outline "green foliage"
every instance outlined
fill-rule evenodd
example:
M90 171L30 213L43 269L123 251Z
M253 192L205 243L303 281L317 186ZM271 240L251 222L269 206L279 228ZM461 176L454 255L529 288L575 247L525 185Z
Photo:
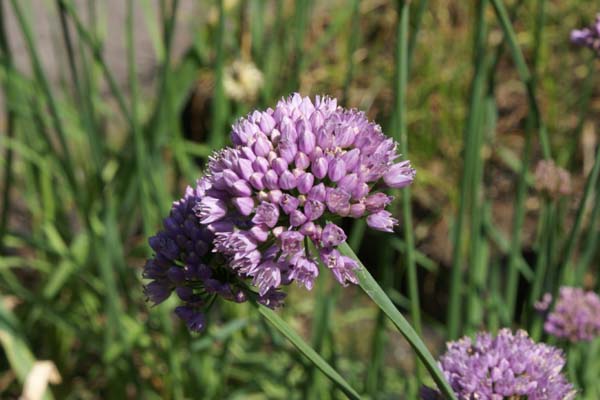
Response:
M568 30L591 21L596 10L579 2L477 0L473 2L446 0L324 2L253 0L233 3L223 0L200 2L200 15L188 17L179 12L185 1L123 1L124 19L106 24L112 15L103 2L15 0L0 2L0 81L4 107L0 135L1 191L0 216L0 397L17 397L35 360L53 360L63 380L49 389L47 398L264 399L415 398L422 383L446 387L433 359L443 351L443 340L503 326L526 328L536 340L549 340L532 305L546 292L555 293L562 283L598 288L598 261L600 152L587 159L579 144L597 115L597 61L568 45ZM193 336L172 316L173 300L152 309L143 299L141 268L150 251L146 239L160 226L172 200L180 197L182 188L200 175L210 152L228 143L229 125L252 108L269 106L291 91L338 96L342 105L364 109L394 138L419 172L413 188L399 193L396 211L403 223L396 234L375 234L361 220L352 224L346 254L358 254L364 263L359 273L362 288L341 289L323 272L312 294L292 287L285 309L274 312L254 304L219 304L213 311L207 333ZM553 343L567 350L569 375L585 400L600 397L600 341L587 344ZM534 191L533 162L550 156L573 172L577 192L565 200L544 198ZM227 92L224 79L233 60L252 61L264 76L257 95L236 101ZM39 15L33 7L43 10L59 52L58 76L47 66L47 50L40 45ZM122 24L125 71L118 72L106 50L113 24ZM141 75L139 36L150 40L156 67L150 85ZM177 32L188 30L192 41L186 49L177 52ZM500 192L501 176L509 176L510 189ZM437 225L447 227L441 235L432 233Z

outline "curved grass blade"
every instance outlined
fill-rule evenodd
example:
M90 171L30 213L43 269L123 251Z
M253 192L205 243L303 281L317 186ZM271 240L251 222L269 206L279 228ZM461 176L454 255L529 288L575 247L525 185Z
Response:
M350 257L358 263L359 267L355 272L358 278L360 286L388 317L406 339L417 354L442 392L448 399L457 400L456 396L440 371L435 360L421 339L409 323L393 304L390 299L357 257L347 243L343 243L338 248L343 255Z
M396 78L397 82L396 91L396 139L399 143L399 147L402 154L407 154L408 150L407 114L406 99L408 82L409 64L409 21L410 7L408 1L400 1L397 8L399 19L397 30L396 67ZM405 262L407 274L409 296L411 301L410 308L410 314L417 334L421 334L421 320L417 279L417 269L415 259L415 251L412 216L411 192L409 186L402 191L402 203L403 237L406 243ZM417 381L421 381L421 366L417 364L416 373Z
M503 31L519 76L526 87L528 103L535 127L539 130L539 137L542 153L545 159L551 159L550 143L545 125L542 119L540 109L535 94L534 80L517 40L517 38L508 13L502 0L490 0L494 9L495 13Z
M262 316L290 341L293 345L317 367L351 399L361 399L360 395L349 385L347 381L318 354L280 317L271 309L256 302L252 302Z
M10 193L13 182L13 149L7 147L4 154L5 163L2 182L4 182L4 186L2 194L2 209L0 213L0 250L4 249L4 238L8 225L8 221L10 206ZM16 118L16 112L8 105L13 95L14 86L8 78L3 85L5 100L6 135L9 140L15 138ZM12 55L9 49L4 20L3 8L0 6L0 50L2 50L3 58L2 66L7 76L13 67Z

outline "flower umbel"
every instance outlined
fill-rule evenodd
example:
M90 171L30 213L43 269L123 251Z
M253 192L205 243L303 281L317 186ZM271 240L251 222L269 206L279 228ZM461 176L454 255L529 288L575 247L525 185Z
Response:
M572 42L577 45L587 47L594 51L599 58L600 56L600 13L596 17L595 22L588 27L581 29L576 29L571 31L570 37Z
M548 316L544 325L544 328L546 332L556 337L566 339L572 342L584 341L588 341L592 340L600 335L600 297L594 292L572 287L561 287L559 291L559 296L553 310Z
M207 172L210 186L196 210L200 219L215 236L215 251L225 256L231 269L242 279L250 278L261 294L295 281L310 290L318 273L317 258L321 259L342 285L357 282L354 272L358 264L337 252L336 247L347 239L345 232L332 221L341 217L366 218L368 226L389 233L398 222L385 208L393 199L378 188L403 188L413 181L415 174L408 161L397 162L396 142L382 134L380 126L369 121L362 112L340 108L334 99L317 97L314 101L296 94L278 103L275 109L254 112L234 125L232 133L233 148L224 149L211 158ZM309 251L313 246L317 253Z
M501 329L495 338L488 333L479 333L473 341L469 336L447 344L447 351L440 359L439 364L452 388L460 399L498 400L503 399L526 400L565 400L574 399L576 392L561 372L565 364L565 359L562 351L545 344L537 344L530 339L525 331L520 330L514 334L508 329ZM439 392L429 388L423 388L421 394L422 400L435 400L443 398Z

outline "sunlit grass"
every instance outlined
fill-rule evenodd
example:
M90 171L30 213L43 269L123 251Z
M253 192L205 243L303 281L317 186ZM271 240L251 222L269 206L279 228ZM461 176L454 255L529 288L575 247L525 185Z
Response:
M125 76L119 76L107 49L107 19L112 15L104 2L13 0L0 4L1 80L4 103L0 139L1 190L0 231L0 340L1 346L0 397L17 397L34 360L53 360L63 380L47 392L56 398L299 398L332 399L363 396L413 399L420 385L434 381L393 326L399 327L427 363L426 345L435 358L443 349L443 341L484 329L495 331L500 327L525 328L538 340L548 340L531 305L542 295L566 283L598 289L597 260L600 156L581 145L598 130L597 61L567 42L570 29L589 23L598 9L581 2L479 0L475 2L442 0L384 1L206 1L193 8L198 16L184 15L182 1L127 1L123 22L122 54ZM209 153L229 143L229 125L252 108L270 106L294 90L306 95L327 94L338 97L344 106L362 109L400 143L401 152L419 171L411 192L398 193L395 210L402 222L395 235L377 235L358 222L348 225L349 243L384 290L377 293L382 312L358 288L340 289L323 276L311 294L292 289L286 308L276 313L246 305L226 304L214 311L206 334L192 335L171 315L172 302L150 309L142 293L141 267L151 251L146 242L184 186L200 176ZM570 375L583 390L581 398L596 399L599 395L600 347L597 340L587 346L553 343L568 350ZM536 161L551 157L573 173L575 194L562 200L543 199L535 190L532 175ZM234 60L252 61L264 76L257 94L240 101L232 100L222 82ZM38 23L47 17L62 52L58 78L50 73ZM140 74L138 38L151 40L156 66L149 85ZM191 38L184 51L174 52L182 30ZM195 117L183 121L187 105Z

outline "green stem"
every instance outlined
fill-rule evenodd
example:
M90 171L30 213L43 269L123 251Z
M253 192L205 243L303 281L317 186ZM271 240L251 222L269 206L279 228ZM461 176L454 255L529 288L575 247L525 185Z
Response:
M29 24L20 6L20 2L15 0L11 0L12 5L20 27L23 34L35 76L44 96L49 109L53 125L59 140L63 154L62 162L65 174L75 197L77 193L77 185L75 177L71 168L73 164L66 138L66 132L62 123L62 120L59 114L58 107L43 69L35 46L32 32Z
M409 343L427 369L440 390L448 399L457 400L456 396L450 386L445 379L435 360L420 337L406 319L398 310L383 290L357 257L347 243L344 243L337 248L342 254L351 258L357 262L358 266L355 272L361 287L365 292L387 316Z
M528 187L526 177L529 169L529 165L531 154L532 139L535 121L531 114L528 113L525 132L525 142L522 159L521 168L518 179L514 209L514 215L512 229L510 253L509 252L507 287L506 294L507 315L504 322L508 324L512 321L515 312L518 283L518 260L521 254L521 236L525 215L525 199ZM533 75L531 81L532 90L535 90L536 84L536 68L538 61L540 51L545 14L545 0L538 0L536 23L534 29L534 52L532 62Z
M324 354L326 340L330 331L331 311L334 306L335 298L339 292L333 293L327 287L323 274L320 274L315 302L315 308L312 321L311 344L313 349L318 353L323 355L327 359L332 359ZM311 399L319 399L324 390L327 390L321 379L323 375L319 375L317 366L313 364L309 374L306 387L306 398ZM335 289L340 288L337 284Z
M146 147L139 123L138 112L139 114L139 107L138 94L139 90L138 86L135 56L134 35L134 15L133 0L128 0L127 5L126 39L128 60L128 78L130 85L130 89L131 111L130 111L133 134L135 152L136 166L139 176L139 183L141 190L141 207L144 230L147 236L152 234L153 225L153 221L151 217L150 202L145 200L149 198L150 193L147 176L147 166L149 165L146 158Z
M421 26L423 16L428 4L428 0L420 0L417 9L413 18L412 19L413 23L412 32L410 36L408 47L408 61L409 73L412 66L412 62L418 36Z
M538 103L535 95L535 91L533 77L526 63L518 42L506 8L502 0L490 0L509 46L517 71L527 90L527 97L534 125L539 132L540 143L543 155L545 159L551 159L550 143L545 126L542 120Z
M88 135L89 144L96 175L100 174L102 166L102 155L103 143L96 133L92 115L88 106L91 103L84 98L86 97L77 69L73 44L67 20L66 10L61 2L57 0L57 3L63 40L67 51L67 58L70 71L75 89L75 97L78 109L82 116L83 122ZM99 175L94 178L99 180Z
M471 154L471 178L469 198L465 199L471 211L469 216L470 222L470 237L468 255L468 275L469 289L467 307L467 319L469 330L479 329L483 320L482 294L487 270L487 247L483 239L483 216L485 212L483 185L484 160L481 156L485 133L495 130L492 114L496 110L491 106L494 98L484 96L486 73L489 67L489 60L486 55L487 25L485 18L485 11L488 4L487 0L483 0L478 2L478 22L474 37L474 61L475 67L471 97L472 102L470 106L467 127L468 146L472 147Z
M549 253L548 245L551 239L552 228L554 221L554 206L546 200L544 203L542 210L542 221L540 241L539 255L536 261L535 269L536 273L534 278L530 295L530 303L532 306L535 301L540 300L544 287L544 283L547 276Z
M542 211L542 220L540 230L540 237L538 253L535 268L535 274L531 289L526 315L531 315L534 311L533 306L535 302L541 299L546 282L549 260L547 247L551 238L551 232L553 221L553 217L554 211L552 206L548 204L544 204ZM533 315L532 329L529 331L535 340L539 339L540 332L539 329L539 317Z
M600 201L596 200L594 204L590 218L588 231L583 248L575 269L575 279L574 283L577 287L582 284L588 267L591 261L597 252L598 248L597 246L600 238L600 232L598 231L597 222L600 217ZM600 187L596 186L596 199L600 198Z
M410 11L409 2L404 0L398 0L398 12L399 18L397 35L396 64L397 83L396 94L397 135L401 154L408 154L408 140L406 114L406 96L408 80L408 72L409 66L408 61L409 17ZM421 319L415 256L410 187L402 189L402 205L403 231L406 248L405 254L410 302L410 313L417 333L421 335ZM419 366L416 371L418 381L421 380L421 371Z
M96 62L100 65L111 91L112 92L123 115L127 120L132 128L134 124L133 118L131 115L123 94L119 87L115 78L105 61L102 52L102 47L100 43L96 41L94 37L89 31L85 29L85 26L75 11L72 4L67 0L58 0L60 4L73 21L80 37L85 44L89 47Z
M2 198L2 211L0 215L0 251L4 250L4 237L7 229L10 206L10 193L13 181L13 151L12 147L6 146L5 167L3 173L3 180L4 184ZM12 55L8 43L4 15L4 9L3 4L0 4L0 47L3 57L3 66L7 77L9 72L13 67ZM6 134L9 141L13 139L15 132L15 114L9 105L12 98L12 86L8 78L4 84L4 98L6 117Z
M169 15L162 18L164 27L163 36L164 56L160 72L161 81L157 93L157 100L154 106L152 116L148 125L150 128L154 128L152 139L155 147L160 141L158 137L161 132L160 128L164 128L160 121L160 117L164 115L164 120L169 121L173 118L174 113L172 109L173 105L171 100L170 85L170 67L172 54L171 53L173 34L175 28L177 11L180 0L173 0ZM175 137L178 145L182 140L177 129L174 133ZM167 7L161 1L161 9ZM175 123L173 128L178 128Z
M594 54L588 59L587 66L588 73L581 87L582 93L577 105L578 115L578 120L577 125L572 135L573 139L568 152L571 156L575 155L577 152L577 147L581 141L581 136L586 118L588 114L595 87L595 80L597 73L595 66L596 60L596 55Z
M334 369L313 349L281 318L271 309L259 304L255 300L251 303L257 308L261 315L281 333L306 357L318 368L351 399L360 399L360 396L340 374Z
M506 324L512 322L515 309L519 276L518 263L521 256L521 236L525 215L525 210L524 203L528 187L526 177L528 171L530 159L532 136L531 120L528 117L525 133L525 143L523 151L523 160L518 178L517 184L512 227L508 266L508 271L506 287L506 310L507 314L503 317Z
M310 9L312 5L312 0L295 0L295 19L293 50L294 61L293 66L293 75L290 81L291 86L288 91L295 91L299 90L300 84L300 78L305 66L304 45L304 38L306 34L307 23L310 15Z
M450 288L450 298L448 308L448 335L451 340L459 337L462 303L463 260L462 249L464 227L467 217L467 209L475 209L478 197L476 177L481 173L476 170L483 168L480 161L481 155L482 131L480 121L486 67L485 48L486 26L484 13L488 0L480 0L478 4L478 12L477 25L474 32L474 57L473 61L475 68L470 94L469 112L464 133L464 144L465 160L460 184L461 188L458 213L454 229L452 262ZM477 227L477 231L470 232L472 236L479 234Z
M225 0L218 0L219 19L216 40L215 78L215 85L213 97L212 130L209 138L209 142L214 150L220 148L225 144L225 125L227 117L227 99L226 99L223 85L224 73L224 50L226 32L225 27L225 12L223 2Z
M343 92L341 102L342 106L347 106L349 91L354 75L354 54L358 45L360 30L359 19L360 21L360 0L353 0L352 7L352 12L351 27L347 45L347 66L346 75L344 81Z
M575 220L571 229L564 249L562 258L563 278L569 273L568 268L572 257L577 245L582 226L587 205L590 199L598 180L600 173L600 146L596 152L595 160L591 171L586 180L584 188L584 193L579 203L576 213Z
M371 343L371 355L366 376L365 389L371 398L377 398L377 394L380 390L381 384L380 379L382 366L384 363L385 354L386 336L385 328L386 322L386 316L383 311L379 311L377 317L373 331Z

